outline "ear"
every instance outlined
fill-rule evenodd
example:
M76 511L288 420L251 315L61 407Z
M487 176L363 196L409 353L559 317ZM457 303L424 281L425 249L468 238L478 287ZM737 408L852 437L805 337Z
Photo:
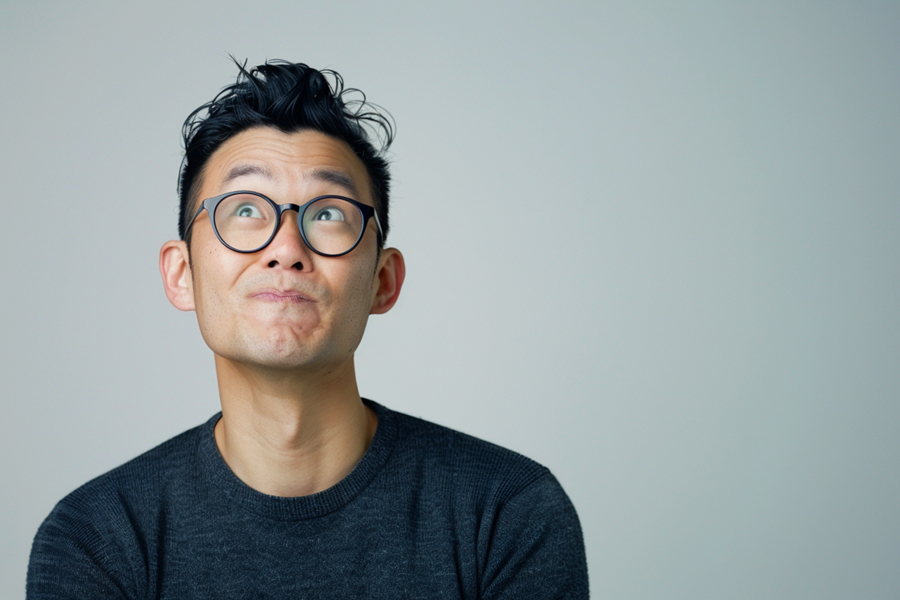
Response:
M375 281L373 287L373 300L369 314L382 314L388 312L397 301L404 281L406 272L404 259L400 251L394 248L382 249L376 272Z
M195 309L191 271L187 246L185 242L173 240L165 243L160 250L159 263L160 272L162 276L165 292L170 302L178 309L184 311L190 311Z

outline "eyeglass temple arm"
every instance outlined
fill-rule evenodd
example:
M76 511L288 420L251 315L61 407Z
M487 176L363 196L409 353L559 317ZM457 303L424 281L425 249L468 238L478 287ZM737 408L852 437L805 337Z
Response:
M385 240L383 230L378 215L377 210L373 210L373 216L376 224L378 236L383 244Z
M205 206L203 202L201 202L200 206L185 228L186 231L190 229L193 223L203 210L204 210Z

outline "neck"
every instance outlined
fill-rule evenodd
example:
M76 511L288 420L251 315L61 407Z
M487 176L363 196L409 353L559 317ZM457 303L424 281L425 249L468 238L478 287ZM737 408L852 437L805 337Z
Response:
M247 485L265 494L288 497L302 496L317 493L335 485L353 469L362 457L375 433L377 418L361 401L357 388L352 357L337 368L314 375L282 370L265 370L216 356L216 367L223 415L215 428L215 438L219 450L229 468Z

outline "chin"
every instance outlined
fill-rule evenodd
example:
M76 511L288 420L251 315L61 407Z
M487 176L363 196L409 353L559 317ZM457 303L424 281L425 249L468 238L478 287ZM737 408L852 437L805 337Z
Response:
M246 364L256 366L264 369L287 370L300 370L313 369L340 362L326 349L311 343L300 344L297 340L284 339L276 341L272 340L246 348L238 360Z

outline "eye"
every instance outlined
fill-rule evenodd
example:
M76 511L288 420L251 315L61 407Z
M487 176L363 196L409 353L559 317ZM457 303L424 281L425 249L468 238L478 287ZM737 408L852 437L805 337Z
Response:
M235 210L234 214L239 217L262 218L262 215L259 209L255 204L251 203L243 203L238 206Z
M335 207L327 207L317 210L313 217L313 220L318 221L344 221L345 219L344 213L339 209Z

